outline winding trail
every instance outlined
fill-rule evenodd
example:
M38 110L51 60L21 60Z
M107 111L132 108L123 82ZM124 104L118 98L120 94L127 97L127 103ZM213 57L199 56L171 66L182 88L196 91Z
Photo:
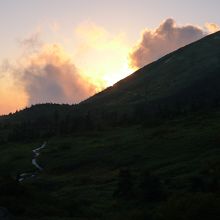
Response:
M38 172L43 170L43 168L38 164L37 159L40 155L40 151L45 148L47 143L45 141L40 147L36 148L33 150L32 151L33 153L32 164L38 171ZM18 181L21 182L28 178L32 178L36 176L37 172L37 171L33 172L28 172L20 174L18 178Z

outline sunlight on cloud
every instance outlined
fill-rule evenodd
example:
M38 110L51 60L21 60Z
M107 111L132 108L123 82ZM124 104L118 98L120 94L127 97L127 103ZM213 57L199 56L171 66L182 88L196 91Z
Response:
M119 80L129 75L132 71L128 65L127 58L130 48L123 33L113 35L108 32L103 28L93 23L87 22L82 24L76 29L76 33L79 38L79 45L75 54L75 59L77 63L82 69L88 78L89 77L92 82L96 84L98 89L100 90L115 83Z
M34 51L28 49L29 45L32 49L34 43L38 43L38 38L32 38L36 40L25 40L25 44L21 44L23 51L30 51L27 53L22 53L13 65L9 61L3 62L1 70L0 79L1 110L0 114L1 114L23 108L32 104L52 102L57 103L71 103L69 104L77 103L90 96L96 92L96 86L89 81L86 77L82 75L80 71L74 64L70 55L58 44L44 44Z
M206 23L205 26L209 33L214 33L218 31L220 31L220 26L214 23Z
M19 71L23 73L19 77L29 98L28 103L32 104L49 102L62 103L77 103L91 95L95 93L95 85L91 84L86 77L82 76L81 72L79 70L74 64L69 54L67 54L61 46L57 44L48 45L46 44L36 53L23 60L22 70Z
M164 21L154 30L145 29L141 35L141 39L133 49L130 54L130 66L134 68L140 68L152 62L173 51L177 49L193 42L200 39L208 34L205 30L197 26L193 25L185 25L181 26L177 25L174 19L169 18Z

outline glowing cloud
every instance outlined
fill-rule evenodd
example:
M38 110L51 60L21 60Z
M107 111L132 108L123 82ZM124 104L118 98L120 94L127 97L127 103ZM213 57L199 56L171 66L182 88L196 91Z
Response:
M28 103L32 104L49 102L62 103L77 103L82 100L86 98L90 95L95 93L96 88L85 78L81 75L79 71L76 67L72 62L68 54L58 45L45 45L38 53L34 54L28 58L25 62L21 72L20 78L25 90L28 95Z
M75 58L77 65L81 67L86 75L88 77L95 83L100 90L115 83L119 80L129 75L132 71L129 67L127 60L127 58L130 48L125 37L124 33L111 34L103 28L94 24L95 23L87 22L82 24L76 29L76 33L79 38L79 45L75 54Z
M139 68L158 59L159 58L181 47L200 39L208 34L204 30L199 27L191 25L182 26L178 26L174 20L169 18L163 22L159 27L154 30L147 29L143 31L141 40L136 46L130 54L130 63L131 67L135 68ZM212 26L213 28L213 23Z
M218 31L220 31L220 26L214 23L206 23L205 26L209 33L214 33Z
M39 44L39 38L31 36L23 41L21 41L22 51L22 55L18 59L16 63L12 64L7 60L2 63L0 73L0 94L1 98L0 107L0 114L8 113L32 104L49 102L60 103L71 103L69 104L77 103L90 96L96 92L96 86L87 79L73 63L71 57L60 45L56 44L48 45L50 44Z

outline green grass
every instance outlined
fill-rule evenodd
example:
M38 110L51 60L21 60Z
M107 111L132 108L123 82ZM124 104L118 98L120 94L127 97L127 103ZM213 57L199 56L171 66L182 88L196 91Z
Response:
M203 170L219 161L220 149L220 112L215 112L208 115L202 114L198 116L188 117L167 121L154 127L133 126L129 127L118 127L118 128L63 137L54 137L48 140L47 147L42 150L39 162L44 168L43 172L38 174L37 178L27 180L20 184L28 190L28 197L22 198L22 202L25 207L25 211L19 219L35 219L71 219L117 219L117 215L122 216L123 211L127 206L130 207L131 203L120 203L112 196L117 184L118 173L121 168L130 168L135 176L145 170L149 170L157 175L163 180L169 182L168 186L169 190L174 191L179 189L183 190L188 187L189 178L198 174ZM14 176L19 172L24 172L28 170L33 170L33 166L31 165L32 149L40 145L44 140L33 143L20 144L10 143L1 146L0 162L1 172L7 172ZM30 201L30 196L34 198Z
M11 142L13 143L1 144L0 147L0 158L1 156L0 165L0 171L3 175L4 172L5 174L9 173L13 176L15 176L20 173L24 171L33 170L33 166L31 165L32 151L32 150L38 146L40 142L38 143L15 143Z

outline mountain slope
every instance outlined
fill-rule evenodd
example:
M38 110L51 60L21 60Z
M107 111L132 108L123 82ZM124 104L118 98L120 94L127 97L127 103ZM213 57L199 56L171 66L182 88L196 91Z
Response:
M120 81L113 86L94 96L82 103L87 104L99 106L107 106L112 107L117 105L122 106L124 105L129 106L135 105L139 103L149 103L162 102L166 99L172 99L180 103L184 104L188 101L193 102L197 99L204 102L217 97L220 91L219 89L220 77L220 32L216 33L208 36L196 42L186 46L146 66L124 79ZM191 100L187 100L189 95L191 96Z

